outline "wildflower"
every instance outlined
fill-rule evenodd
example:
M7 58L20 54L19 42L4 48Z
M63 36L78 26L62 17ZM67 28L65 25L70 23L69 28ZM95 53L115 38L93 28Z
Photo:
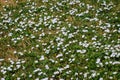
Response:
M100 59L98 58L96 62L96 63L100 63Z
M84 49L82 50L77 50L78 53L86 53L86 50Z
M46 67L44 68L49 69L49 66L47 65L44 66Z
M8 36L12 36L13 34L14 33L9 33Z
M43 54L39 60L44 60L45 59L44 56Z
M58 72L60 71L55 71L54 73L55 75L60 73Z
M4 59L0 59L0 61L4 61Z
M103 78L99 78L99 80L103 80Z
M29 76L31 79L32 75L32 74L30 74Z
M5 80L5 78L1 78L1 80Z
M64 55L61 53L57 55L56 58L62 57Z

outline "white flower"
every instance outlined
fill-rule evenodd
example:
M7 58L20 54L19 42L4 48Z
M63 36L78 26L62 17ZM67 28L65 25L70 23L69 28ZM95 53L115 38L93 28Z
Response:
M0 61L4 61L4 59L0 59Z
M96 61L96 63L100 63L100 60L99 57Z
M96 40L96 37L93 37L92 40Z
M40 45L36 45L37 49L39 46Z
M40 79L43 80L50 80L47 78L42 78L44 79Z
M45 53L48 54L49 54L50 50L46 50Z
M0 71L4 74L8 71L3 70Z
M16 51L12 52L15 54L18 52Z
M46 67L44 68L49 69L49 66L47 65L44 66Z
M8 71L12 71L12 68L10 67L7 68Z
M14 61L10 60L10 63L12 64L16 63Z
M67 69L71 66L67 65L63 68L66 69Z
M23 53L22 52L18 52L19 55L23 55Z
M68 35L68 38L71 38L75 36L71 33L71 34Z
M85 70L86 69L89 67L85 66Z
M42 73L43 75L43 72L38 72L39 77Z
M55 71L54 73L55 75L60 73L58 72L60 71Z
M51 20L53 24L58 22L56 21L59 19L55 18Z
M117 72L113 72L113 74L117 74Z
M82 30L82 32L88 32L88 30Z
M18 80L20 80L19 76L17 79Z
M88 73L84 73L84 78L86 78Z
M33 71L35 73L39 71L40 71L42 70L38 68Z
M57 55L56 58L62 57L64 55L61 53Z
M111 76L108 78L113 80L113 77Z
M82 50L77 50L78 53L86 53L86 50L84 49Z
M108 29L106 29L105 32L109 33L111 31Z
M93 74L92 72L92 77L95 77L96 75L95 71Z
M32 40L34 38L36 37L33 35L31 35Z
M21 66L22 65L16 65L16 66L18 70Z
M81 14L76 14L76 16L83 16L85 14L83 13L79 13Z
M85 38L85 35L82 35L82 38Z
M38 63L37 59L36 61L35 59L35 63Z
M48 0L42 0L42 2L48 2Z
M45 59L44 56L43 54L39 60L44 60Z
M73 9L69 11L70 16L71 15L75 15L74 14L77 10L78 9Z
M64 69L62 68L58 68L58 69L61 73Z
M77 50L77 52L81 52L81 50Z
M56 60L50 59L49 59L53 64L55 61Z
M12 36L13 34L14 33L9 33L8 36Z
M1 80L5 80L5 78L1 78Z
M17 62L16 63L16 64L20 64L20 61L19 61Z
M18 28L14 30L17 32L18 31L22 31L22 29Z
M25 61L21 61L21 63L25 63Z
M37 80L39 80L39 78L34 79Z
M99 78L99 80L103 80L103 78Z
M61 46L59 45L63 44L63 42L59 42L57 46Z
M63 58L61 58L60 61L63 61Z
M29 76L30 77L32 77L31 73Z
M116 61L112 63L113 65L118 64L120 64L120 62L118 61Z

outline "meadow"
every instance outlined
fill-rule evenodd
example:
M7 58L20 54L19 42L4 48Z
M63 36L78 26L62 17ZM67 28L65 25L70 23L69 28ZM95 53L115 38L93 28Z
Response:
M119 0L0 0L0 79L3 80L120 80L120 4Z

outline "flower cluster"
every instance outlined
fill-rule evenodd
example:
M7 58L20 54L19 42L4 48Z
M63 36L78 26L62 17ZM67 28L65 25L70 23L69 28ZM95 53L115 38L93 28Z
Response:
M20 1L18 0L15 2L16 6L10 6L13 4L7 4L3 6L0 12L0 79L3 80L9 79L12 80L36 79L34 80L55 80L53 79L60 80L93 80L91 79L100 80L119 80L120 50L120 22L119 24L120 19L118 15L120 12L118 6L115 1L98 0L94 1L80 0L31 0Z

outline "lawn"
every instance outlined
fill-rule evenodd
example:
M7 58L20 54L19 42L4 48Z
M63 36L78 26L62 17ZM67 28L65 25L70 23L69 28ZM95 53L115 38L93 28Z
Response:
M120 4L119 0L0 0L0 79L3 80L120 80Z

